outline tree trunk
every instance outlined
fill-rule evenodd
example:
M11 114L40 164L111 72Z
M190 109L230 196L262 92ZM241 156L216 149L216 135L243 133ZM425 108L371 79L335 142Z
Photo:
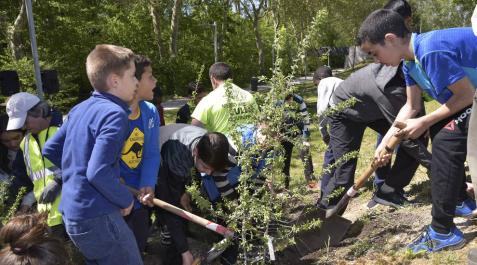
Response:
M256 45L258 52L258 62L260 69L260 74L263 75L265 74L264 65L264 61L263 46L259 29L259 17L257 16L255 16L253 22L253 28L256 41Z
M15 20L14 24L10 27L8 36L9 40L9 46L11 50L12 55L15 60L18 60L24 57L24 52L22 42L23 44L22 35L22 31L25 29L26 21L27 23L26 10L24 2L23 0L22 3L19 14Z
M155 1L151 0L149 3L150 14L152 18L153 28L155 34L156 40L156 44L157 46L159 59L163 59L163 52L164 50L162 42L161 20L160 12L158 9L157 4Z
M214 21L213 26L213 33L214 51L214 62L218 62L219 60L218 49L218 34L217 23L218 22Z
M177 42L178 36L179 22L179 18L181 14L182 2L182 0L175 0L172 14L171 23L171 32L170 47L170 51L171 57L175 57L177 54Z
M236 11L239 15L239 16L243 15L241 13L241 4L240 0L235 0L234 3Z

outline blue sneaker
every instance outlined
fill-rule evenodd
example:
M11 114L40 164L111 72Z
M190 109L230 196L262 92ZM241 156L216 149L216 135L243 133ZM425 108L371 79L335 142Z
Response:
M455 227L447 234L443 234L435 232L430 225L429 225L423 233L413 242L406 247L415 254L424 253L428 253L435 252L446 249L458 249L464 246L465 242L466 242L461 231Z
M458 217L471 217L472 215L472 211L476 209L476 204L475 200L469 198L464 201L460 203L456 206L455 212L455 216Z

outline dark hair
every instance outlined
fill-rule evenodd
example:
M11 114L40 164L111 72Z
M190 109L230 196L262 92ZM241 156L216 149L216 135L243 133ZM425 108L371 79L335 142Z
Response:
M366 42L370 42L372 44L384 44L384 39L386 34L392 33L401 38L407 37L410 33L409 29L406 26L403 17L398 13L391 10L385 9L380 9L371 13L365 20L360 27L359 32L357 38L357 45L361 45Z
M8 165L9 165L8 152L8 148L5 146L0 142L0 169L8 173L11 171ZM4 133L6 130L9 118L7 114L1 114L0 117L0 135Z
M221 133L217 132L210 132L202 136L199 141L196 147L198 157L206 164L211 167L216 171L223 170L228 164L229 143L225 135Z
M47 118L45 117L50 117L52 113L51 112L51 108L49 105L46 101L41 101L38 103L29 110L28 111L28 115L32 116L36 118L42 117Z
M405 0L391 0L382 8L384 9L388 9L396 12L400 14L404 19L408 18L412 16L412 11L411 7L407 1Z
M224 81L228 79L232 78L232 73L231 69L229 65L223 62L217 62L212 65L209 70L209 76L221 81Z
M204 86L200 83L198 83L194 81L195 82L189 82L187 86L189 96L190 95L192 95L195 90L196 95L197 94L199 94L205 91L205 90Z
M46 223L47 213L38 214L26 214L17 216L11 219L0 231L0 239L4 247L0 252L0 264L5 265L18 265L22 264L41 265L61 265L70 263L67 252L62 241L54 236L49 232L49 228Z
M135 55L134 57L134 61L136 70L135 71L135 75L138 81L140 81L143 73L144 73L144 69L152 64L150 59L144 56L140 55Z
M327 66L320 66L315 72L313 76L313 80L315 81L320 80L324 78L331 77L333 76L331 68Z
M163 95L162 90L157 84L156 86L153 90L154 98L154 100L161 99Z

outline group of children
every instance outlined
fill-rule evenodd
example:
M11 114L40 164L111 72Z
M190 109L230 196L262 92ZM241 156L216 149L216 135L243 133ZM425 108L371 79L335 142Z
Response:
M210 192L232 200L236 198L237 165L231 158L235 152L226 137L234 130L231 113L223 104L231 99L240 107L239 112L258 107L250 93L227 81L232 75L230 67L224 63L214 63L209 70L213 91L199 101L191 116L191 125L181 124L162 126L156 106L146 101L153 99L156 84L150 60L125 48L112 45L97 45L86 59L87 75L94 90L90 98L73 107L63 125L61 115L38 97L27 93L14 94L7 103L8 119L1 117L0 139L8 151L2 149L1 175L15 175L14 180L2 177L15 192L21 186L28 186L32 192L23 199L22 205L27 209L37 201L38 212L48 212L47 216L31 216L17 217L3 229L0 236L9 249L2 250L4 260L10 255L19 258L27 252L26 247L10 229L15 222L24 222L25 231L42 239L42 244L54 246L46 256L62 251L58 241L44 237L45 227L30 218L44 219L53 233L61 237L68 237L80 251L88 264L141 264L149 232L152 201L154 196L186 210L190 210L190 198L185 190L194 169L206 180L209 175L215 184L208 194L211 201L216 199ZM367 126L384 135L376 149L375 160L382 167L378 175L385 180L379 184L373 199L377 203L398 207L408 204L403 189L411 180L419 164L431 169L432 222L408 248L415 253L462 247L465 242L463 234L453 223L454 216L477 216L475 202L466 192L464 165L468 151L476 149L467 139L477 78L477 38L471 28L459 28L440 30L419 34L411 33L409 25L410 7L405 0L392 0L385 8L371 13L361 25L358 36L358 45L377 61L359 70L344 81L333 77L329 68L320 67L315 74L314 81L318 86L319 99L317 109L323 139L328 146L325 155L325 164L329 164L351 151L358 150ZM332 173L322 177L320 207L333 208L342 195L335 191L349 188L353 183L356 159L340 164ZM193 258L187 243L184 221L180 217L158 210L157 217L171 238L181 264L192 264ZM303 99L296 95L289 95L282 104L293 100L301 106L298 112L305 117L300 129L307 144L309 121ZM387 165L390 159L387 143L393 135L403 139L392 166ZM340 113L325 117L326 109L354 97L356 104ZM302 153L307 179L313 185L314 179L310 152L305 143ZM422 98L423 91L443 105L426 115ZM432 139L432 156L427 150L427 131ZM290 143L282 142L287 154L292 152ZM128 190L128 186L140 191L136 197ZM232 264L236 258L228 256L225 261ZM404 128L397 128L396 122L407 124ZM289 162L283 173L288 173ZM471 169L476 166L469 160ZM58 260L64 256L55 254Z
M193 113L194 121L199 126L176 124L160 127L160 120L156 106L146 101L153 99L156 83L149 59L135 54L129 49L112 45L97 45L87 58L86 67L88 77L94 90L90 98L75 106L68 114L63 125L60 114L37 96L23 92L11 96L7 103L8 118L2 117L2 146L8 147L8 160L2 162L2 176L8 183L13 198L22 186L32 191L32 195L25 197L22 202L29 201L28 207L21 211L28 212L36 201L38 212L47 212L46 219L51 232L61 238L69 238L79 250L88 264L143 264L141 255L145 250L149 233L152 199L156 196L174 205L190 210L190 199L185 191L193 169L205 176L212 176L218 195L225 198L234 199L238 195L228 180L229 170L237 166L228 159L230 150L227 137L222 133L232 129L227 124L230 116L226 108L221 108L222 100L201 101ZM193 258L187 244L185 223L181 218L165 211L158 211L156 216L172 239L174 252L179 254L179 261L172 254L168 264L192 264ZM209 71L215 93L210 93L208 97L226 98L224 82L231 77L230 67L224 63L215 63ZM235 101L242 105L255 104L250 93L234 85L232 91ZM139 195L135 198L127 188L139 189ZM217 132L208 133L204 126L212 126ZM7 238L3 238L4 243L10 243L10 249L15 249ZM227 261L232 264L236 256L232 255ZM234 173L236 181L240 173ZM11 181L9 175L15 176Z

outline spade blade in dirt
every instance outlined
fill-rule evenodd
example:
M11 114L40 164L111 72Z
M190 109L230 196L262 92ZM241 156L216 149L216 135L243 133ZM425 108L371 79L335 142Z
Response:
M345 236L352 223L351 221L338 215L336 215L331 218L325 219L326 211L317 207L314 207L308 210L302 217L298 219L297 223L303 223L317 218L321 220L321 224L320 228L307 231L301 233L296 236L297 247L301 254L305 255L324 247L337 245Z
M352 223L351 221L338 215L335 215L329 218L325 218L326 211L315 206L310 206L305 209L298 217L295 223L298 224L302 224L315 219L321 219L321 224L320 228L313 229L299 233L295 237L296 245L286 249L283 256L288 260L293 260L298 261L303 257L322 248L337 245L345 236Z

